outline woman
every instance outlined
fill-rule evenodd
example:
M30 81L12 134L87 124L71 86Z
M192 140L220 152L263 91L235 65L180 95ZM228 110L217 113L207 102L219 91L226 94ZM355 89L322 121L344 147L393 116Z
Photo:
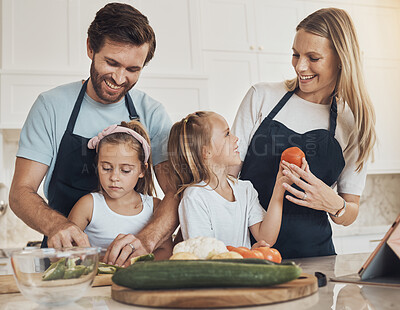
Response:
M293 46L292 64L298 77L281 83L261 83L253 86L246 95L238 111L233 127L234 134L239 137L242 162L240 178L252 181L259 194L260 201L264 208L268 205L274 185L282 151L291 146L297 146L304 151L309 166L304 171L296 167L286 172L295 185L284 184L287 191L284 206L281 231L275 246L285 258L331 255L335 254L328 215L338 225L351 225L358 215L360 197L365 183L366 173L366 162L372 151L375 140L375 116L373 106L365 88L361 67L359 46L354 26L350 17L344 10L333 8L317 10L297 25ZM333 188L337 185L337 193Z

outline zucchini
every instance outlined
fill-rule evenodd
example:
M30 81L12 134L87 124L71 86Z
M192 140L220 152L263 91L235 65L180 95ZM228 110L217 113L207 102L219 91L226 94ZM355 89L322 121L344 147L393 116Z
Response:
M153 253L148 253L150 254L147 254L139 256L133 257L130 262L132 264L133 264L140 261L152 261L156 258L155 257Z
M117 271L112 277L112 281L116 284L138 290L165 289L199 288L204 287L263 287L287 282L298 278L302 271L300 267L294 264L288 265L275 265L255 263L246 263L198 260L167 260L165 261L143 262L138 262L122 270Z

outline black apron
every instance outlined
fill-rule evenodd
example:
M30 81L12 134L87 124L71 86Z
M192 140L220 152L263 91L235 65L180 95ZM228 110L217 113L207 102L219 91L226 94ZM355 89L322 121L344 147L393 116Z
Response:
M49 185L48 192L48 203L50 207L67 217L75 203L83 196L98 189L98 181L95 163L96 150L88 149L87 144L90 138L81 137L73 133L75 125L87 87L88 78L83 85L76 101L65 132L62 138L58 151L55 165ZM129 93L125 94L125 101L129 114L130 119L139 119ZM44 236L42 247L47 247L47 236Z
M264 209L267 209L273 191L282 153L288 147L296 146L303 150L312 173L329 186L334 185L345 165L341 147L334 137L336 128L337 110L337 105L334 97L331 105L329 130L319 129L300 134L288 128L283 124L273 119L295 92L287 92L266 118L262 122L250 142L241 172L240 178L252 182L259 195L260 202ZM289 258L319 256L336 254L332 240L332 232L327 212L300 206L284 199L282 221L280 232L274 248L279 250L283 258ZM254 237L251 242L255 242Z

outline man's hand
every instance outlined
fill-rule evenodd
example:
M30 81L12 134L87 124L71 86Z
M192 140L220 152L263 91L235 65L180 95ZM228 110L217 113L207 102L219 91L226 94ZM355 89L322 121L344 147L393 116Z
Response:
M70 247L74 246L85 247L90 247L90 245L88 237L79 227L69 221L62 225L60 229L53 234L48 236L48 246L53 248Z
M105 255L103 259L103 262L108 264L120 266L126 266L130 265L130 259L137 256L144 255L150 253L143 245L141 241L132 234L119 234L114 240L108 247Z

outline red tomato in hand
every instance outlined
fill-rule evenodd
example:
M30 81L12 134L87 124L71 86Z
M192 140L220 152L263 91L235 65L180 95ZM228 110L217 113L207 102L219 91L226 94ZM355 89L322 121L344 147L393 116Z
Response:
M302 158L304 157L305 159L305 155L303 151L297 147L290 147L283 151L281 156L281 160L283 160L292 164L294 164L298 166L299 167L301 167L302 163Z
M258 251L262 253L263 253L264 259L272 261L272 262L281 263L282 259L281 255L280 255L279 251L273 248L265 247L260 247L253 250L254 251Z

